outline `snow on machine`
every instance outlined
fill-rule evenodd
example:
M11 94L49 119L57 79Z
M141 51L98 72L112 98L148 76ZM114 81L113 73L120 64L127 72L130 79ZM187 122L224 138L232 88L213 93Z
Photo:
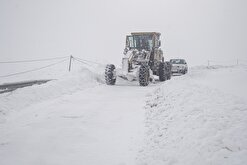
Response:
M126 37L126 45L124 51L124 56L122 59L122 68L117 69L113 64L107 64L105 71L105 80L107 85L114 85L116 82L116 78L119 77L132 81L136 80L139 81L140 86L148 86L149 82L155 81L154 75L158 76L160 81L164 81L171 78L171 66L170 62L164 62L163 52L160 47L161 46L160 35L162 34L155 32L138 32L136 33L132 33Z

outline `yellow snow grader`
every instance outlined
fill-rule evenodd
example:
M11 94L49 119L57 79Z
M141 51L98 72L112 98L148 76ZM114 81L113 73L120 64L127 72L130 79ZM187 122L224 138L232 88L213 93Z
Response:
M122 59L122 68L117 69L113 64L107 64L105 71L105 80L107 85L115 85L117 77L119 77L131 81L135 80L139 81L140 86L147 86L150 82L155 81L154 75L158 76L160 81L164 81L171 78L171 66L170 62L164 62L163 52L160 47L161 45L160 36L161 34L157 32L135 32L130 35L126 36L126 45L124 51L124 56Z

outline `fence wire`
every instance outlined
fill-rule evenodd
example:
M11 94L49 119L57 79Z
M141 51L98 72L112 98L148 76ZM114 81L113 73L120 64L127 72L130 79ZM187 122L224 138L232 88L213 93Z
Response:
M1 62L0 60L0 64L4 64L17 63L24 63L33 62L48 61L56 60L68 58L68 56L64 56L62 57L49 58L43 59L38 59L28 60L24 60L10 61L3 61Z
M242 65L247 65L247 60L240 59L236 59L234 60L208 60L207 62L208 66L213 65L222 65L227 66Z
M86 63L90 63L99 65L103 65L102 64L97 62L86 60L81 58L75 57L73 57L74 59L78 61L83 62L86 64Z
M27 73L36 71L40 70L53 66L61 63L68 60L69 59L64 59L58 62L54 63L41 67L29 70L24 71L11 74L0 76L2 78L4 78L18 75Z

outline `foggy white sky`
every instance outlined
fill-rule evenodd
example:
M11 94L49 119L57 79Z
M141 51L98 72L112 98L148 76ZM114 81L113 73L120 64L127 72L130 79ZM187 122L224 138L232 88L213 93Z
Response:
M83 58L120 64L125 42L125 36L133 31L157 31L162 33L162 48L165 53L165 59L176 58L182 58L187 59L188 63L192 65L206 64L208 59L217 60L247 59L247 2L244 0L120 0L14 0L0 0L0 61L7 60L16 60L63 56L71 54Z

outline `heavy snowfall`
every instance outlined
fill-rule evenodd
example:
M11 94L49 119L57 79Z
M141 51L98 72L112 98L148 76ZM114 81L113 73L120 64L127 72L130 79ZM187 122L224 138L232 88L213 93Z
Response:
M0 133L0 165L30 164L51 165L84 164L97 165L101 164L114 165L130 165L189 164L202 164L209 165L223 164L240 165L247 163L247 100L245 83L247 82L247 65L229 66L205 66L191 67L186 75L174 75L170 81L152 83L146 87L140 87L138 82L129 82L125 80L118 79L115 86L109 86L105 84L102 72L103 66L98 65L91 69L84 67L63 75L57 79L41 85L34 85L30 87L21 88L9 93L0 94Z
M247 24L247 1L243 0L34 0L0 0L0 165L247 165ZM173 65L177 67L177 71L185 74L174 73L170 78ZM171 65L172 61L180 61Z

